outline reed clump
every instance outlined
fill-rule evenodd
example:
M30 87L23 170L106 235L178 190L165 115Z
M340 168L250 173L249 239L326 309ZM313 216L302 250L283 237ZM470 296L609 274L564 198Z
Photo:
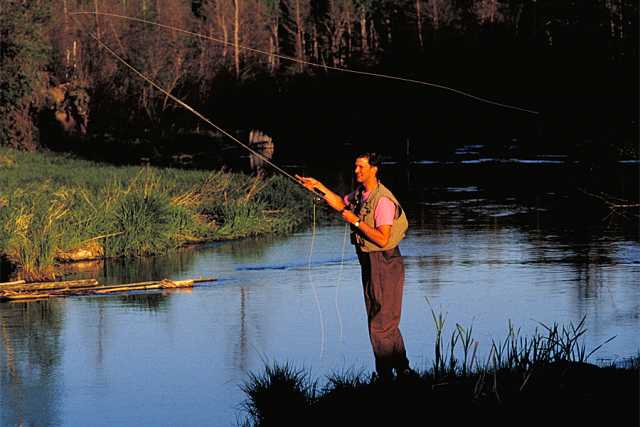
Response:
M308 216L299 214L310 202L304 191L282 177L251 176L223 171L190 171L144 167L116 167L73 159L66 156L37 153L26 153L0 148L0 157L12 159L11 167L0 167L0 254L18 268L21 276L29 280L55 279L57 263L105 257L133 257L160 254L187 244L290 231L308 221Z
M264 373L258 374L249 373L249 380L242 386L242 390L249 397L243 404L244 409L258 425L292 425L305 425L297 423L304 421L306 414L312 407L316 399L317 385L304 370L296 368L287 363L281 364L276 363L272 366L267 366Z
M587 352L583 340L585 319L567 326L543 325L530 336L525 338L509 321L507 336L501 340L492 340L488 356L478 357L478 343L472 336L472 327L465 328L458 324L445 341L445 316L432 312L436 329L433 361L431 366L413 375L399 376L393 380L382 382L374 376L352 370L329 376L323 387L308 372L277 366L268 367L262 375L252 374L243 388L246 395L244 406L248 416L243 425L264 426L276 425L287 415L289 395L295 394L296 404L296 424L301 425L489 425L495 426L532 425L560 426L571 425L589 426L604 425L638 425L640 380L640 355L615 363L594 365L587 360L605 343ZM313 387L300 387L299 384L313 384Z

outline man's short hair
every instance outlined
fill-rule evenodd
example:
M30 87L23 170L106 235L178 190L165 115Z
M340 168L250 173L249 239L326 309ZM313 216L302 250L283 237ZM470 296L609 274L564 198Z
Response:
M365 158L367 159L369 164L372 166L378 167L378 169L380 169L381 163L382 160L380 155L378 153L372 152L363 152L356 156L356 159L361 158Z

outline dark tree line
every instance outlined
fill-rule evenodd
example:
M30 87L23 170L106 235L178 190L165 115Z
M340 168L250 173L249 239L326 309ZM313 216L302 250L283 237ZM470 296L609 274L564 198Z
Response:
M55 146L70 138L84 146L101 141L154 141L202 132L206 126L116 61L91 37L91 33L144 74L222 126L234 131L259 127L273 135L284 153L296 158L314 147L373 141L382 148L409 139L426 152L445 152L461 142L494 141L549 148L563 146L595 151L605 148L629 155L637 141L638 91L638 3L632 0L212 0L4 0L0 17L2 68L0 72L1 143L31 150L43 145ZM497 108L440 90L393 81L349 75L314 66L309 63L403 76L450 86L489 99L542 112L537 116ZM201 34L219 41L185 35L173 30L103 15L75 14L79 10L135 17Z

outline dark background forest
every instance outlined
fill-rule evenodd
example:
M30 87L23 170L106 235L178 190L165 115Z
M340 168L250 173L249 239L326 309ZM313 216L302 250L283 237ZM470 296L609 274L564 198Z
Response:
M232 142L133 73L99 45L99 40L151 79L245 142L251 129L258 129L274 138L276 162L330 161L350 149L375 149L394 159L402 156L409 140L413 158L446 158L461 146L478 144L507 155L560 154L591 161L638 158L638 1L631 0L194 0L3 0L0 6L0 144L26 150L49 149L122 163L183 164L202 167L223 165L238 153ZM490 100L540 112L535 114L484 103L438 88L399 81L345 73L290 60L286 57L321 65L399 76L443 85ZM80 11L122 15L155 22L215 38L219 42L148 24L100 14L75 14Z

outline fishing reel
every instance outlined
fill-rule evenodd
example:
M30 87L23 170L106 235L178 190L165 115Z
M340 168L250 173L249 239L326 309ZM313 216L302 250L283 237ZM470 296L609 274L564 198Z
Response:
M315 188L312 190L315 196L314 197L314 201L319 203L323 201L326 193L325 193L320 190L316 188Z

